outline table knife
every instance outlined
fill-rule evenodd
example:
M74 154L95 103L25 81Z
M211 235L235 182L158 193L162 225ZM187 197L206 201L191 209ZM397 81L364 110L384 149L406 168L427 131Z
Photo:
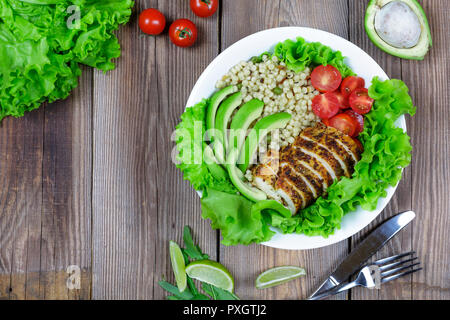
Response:
M310 299L335 287L348 280L351 275L361 268L361 266L391 238L414 219L415 215L414 211L407 211L396 215L386 221L378 227L352 251L348 256L322 284L309 298Z

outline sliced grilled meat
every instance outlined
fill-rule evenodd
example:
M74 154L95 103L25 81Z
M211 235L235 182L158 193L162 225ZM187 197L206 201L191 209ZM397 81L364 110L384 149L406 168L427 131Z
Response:
M323 195L334 180L344 176L350 177L354 170L354 166L359 159L362 152L359 145L350 137L333 128L327 127L320 123L314 127L305 129L296 139L293 144L283 148L279 153L271 151L261 164L253 168L254 183L257 187L266 192L268 196L281 202L289 208L293 214L311 204L314 200Z

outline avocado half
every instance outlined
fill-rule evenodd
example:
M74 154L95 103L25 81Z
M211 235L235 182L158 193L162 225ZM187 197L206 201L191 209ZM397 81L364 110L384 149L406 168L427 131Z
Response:
M371 0L367 8L365 18L365 28L368 35L372 42L378 47L385 52L398 57L406 59L422 60L432 45L431 33L427 19L422 7L416 0Z

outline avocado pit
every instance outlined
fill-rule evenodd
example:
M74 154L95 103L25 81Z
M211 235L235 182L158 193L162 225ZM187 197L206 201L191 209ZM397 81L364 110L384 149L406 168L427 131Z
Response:
M408 5L401 1L392 1L380 8L375 16L374 26L377 33L381 39L390 45L396 48L406 49L415 47L419 41L421 33L421 25L418 17Z

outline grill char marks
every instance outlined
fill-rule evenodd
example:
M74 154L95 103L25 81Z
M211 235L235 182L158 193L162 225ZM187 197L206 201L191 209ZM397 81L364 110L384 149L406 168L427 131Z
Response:
M254 183L258 188L271 190L268 196L281 202L289 208L293 214L309 205L319 197L323 195L334 180L344 176L350 177L354 170L354 166L359 159L362 151L357 143L350 137L333 128L327 127L320 123L314 127L305 129L296 139L293 144L286 146L279 152L269 152L265 162L253 168Z

